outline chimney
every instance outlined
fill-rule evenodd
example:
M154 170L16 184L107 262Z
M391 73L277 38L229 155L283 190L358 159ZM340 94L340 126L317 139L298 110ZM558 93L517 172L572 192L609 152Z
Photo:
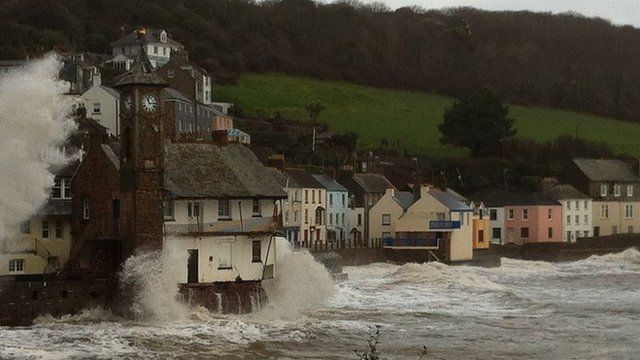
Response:
M98 70L93 76L93 86L100 86L101 84L101 74Z
M428 185L420 185L420 198L425 198L429 191L430 191L431 187Z
M395 196L395 189L393 188L387 188L385 191L385 195Z

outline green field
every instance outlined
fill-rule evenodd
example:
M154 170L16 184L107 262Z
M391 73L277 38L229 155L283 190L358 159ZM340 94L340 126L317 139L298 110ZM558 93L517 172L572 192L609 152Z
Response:
M352 131L358 134L360 147L377 146L382 138L388 139L390 143L399 140L401 147L434 157L459 156L465 153L462 149L441 145L438 140L440 135L436 125L441 121L444 108L451 104L452 98L418 92L374 88L342 82L317 80L312 78L288 76L276 74L244 74L237 85L216 88L215 100L238 103L247 114L273 115L278 112L285 118L306 121L309 116L304 106L312 101L320 100L326 108L320 115L320 121L329 123L332 130L338 133ZM616 153L626 153L636 156L640 155L640 124L552 109L536 107L510 106L510 117L515 118L519 135L540 141L551 140L562 134L578 135L582 138L608 143Z

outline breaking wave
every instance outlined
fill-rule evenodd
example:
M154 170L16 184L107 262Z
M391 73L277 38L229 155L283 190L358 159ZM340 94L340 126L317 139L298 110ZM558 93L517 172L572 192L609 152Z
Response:
M404 283L427 284L434 286L441 286L463 288L471 288L481 290L493 290L497 291L505 289L502 286L490 280L485 276L479 272L480 268L464 266L451 266L437 262L431 262L420 264L413 263L402 265L393 273L392 278L395 283Z

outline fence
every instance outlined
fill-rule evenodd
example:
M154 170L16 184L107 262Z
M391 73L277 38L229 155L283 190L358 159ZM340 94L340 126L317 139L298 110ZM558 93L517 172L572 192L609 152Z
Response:
M354 240L352 239L320 241L300 241L294 244L295 248L306 248L312 251L324 251L346 249L371 248L380 248L383 244L383 240L380 238L377 238L368 240Z

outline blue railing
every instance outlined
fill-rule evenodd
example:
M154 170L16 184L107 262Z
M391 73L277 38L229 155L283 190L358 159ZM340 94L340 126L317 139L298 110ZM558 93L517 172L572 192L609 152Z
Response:
M438 220L434 221L429 221L429 228L432 229L441 230L460 229L461 225L460 221L451 221L441 220Z
M437 239L406 239L402 238L398 239L389 238L385 238L383 241L383 246L390 247L425 247L438 248L440 239L436 238Z

